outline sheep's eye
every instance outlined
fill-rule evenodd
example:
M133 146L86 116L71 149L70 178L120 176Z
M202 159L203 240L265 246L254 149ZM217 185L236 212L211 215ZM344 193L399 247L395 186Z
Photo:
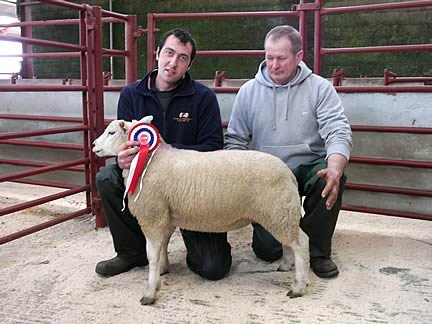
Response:
M108 135L114 135L116 133L114 132L108 132Z

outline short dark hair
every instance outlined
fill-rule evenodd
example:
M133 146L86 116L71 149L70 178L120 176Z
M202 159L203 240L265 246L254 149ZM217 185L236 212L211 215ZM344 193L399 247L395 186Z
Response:
M169 31L165 33L162 37L159 42L158 49L158 55L160 54L161 50L165 44L168 37L172 35L178 39L179 39L181 43L185 45L189 43L192 47L191 58L190 64L191 64L196 54L196 42L191 33L188 31L184 29L177 28Z
M264 45L264 47L266 43L269 38L276 40L280 39L280 38L284 37L288 38L290 42L292 47L291 50L293 54L297 54L301 49L302 51L302 38L298 30L291 26L287 25L281 25L275 27L268 32L265 38Z

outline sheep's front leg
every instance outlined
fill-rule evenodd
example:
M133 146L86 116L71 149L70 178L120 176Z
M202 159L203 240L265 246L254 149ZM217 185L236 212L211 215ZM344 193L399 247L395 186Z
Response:
M169 266L168 254L167 251L169 242L172 235L175 230L175 227L169 227L164 234L163 240L162 243L160 259L160 275L163 275L169 272L168 268Z
M149 267L148 282L144 291L144 294L140 301L142 305L146 305L153 304L156 299L156 293L160 288L161 283L160 278L160 266L159 264L162 245L162 240L151 240L147 238L147 242L146 246L147 256L149 263Z

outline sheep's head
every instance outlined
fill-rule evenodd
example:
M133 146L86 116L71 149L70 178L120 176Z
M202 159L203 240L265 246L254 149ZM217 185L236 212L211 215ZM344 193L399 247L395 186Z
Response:
M113 120L107 127L103 133L93 142L93 151L96 155L100 157L109 156L117 156L120 150L122 144L127 141L128 133L131 128L137 121L129 122L122 120ZM152 123L153 116L147 116L143 118L138 122Z

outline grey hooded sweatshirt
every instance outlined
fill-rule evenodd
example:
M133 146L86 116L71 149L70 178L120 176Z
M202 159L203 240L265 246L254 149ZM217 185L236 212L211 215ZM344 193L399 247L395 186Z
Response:
M292 170L299 165L315 160L320 157L327 157L337 152L349 159L352 146L352 132L339 97L331 83L325 79L315 74L302 62L298 65L296 76L286 85L277 85L271 80L264 61L260 65L255 78L245 83L240 89L236 97L225 138L225 149L250 149L266 152L281 158Z

